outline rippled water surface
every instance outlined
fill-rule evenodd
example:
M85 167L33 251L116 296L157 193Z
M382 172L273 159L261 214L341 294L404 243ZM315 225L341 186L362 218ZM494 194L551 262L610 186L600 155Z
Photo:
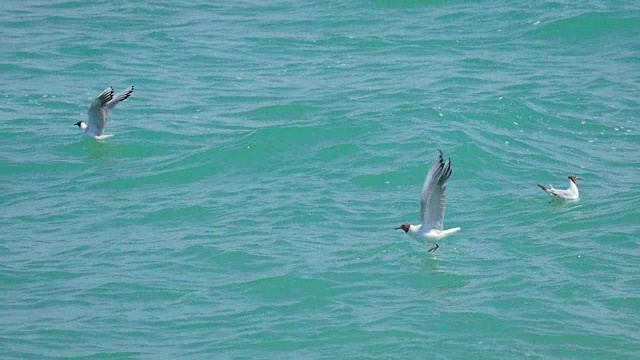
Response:
M0 358L84 357L163 358L577 358L636 358L640 356L640 180L640 6L634 1L536 2L518 5L506 0L480 3L429 1L276 2L118 1L57 1L3 2L0 6L0 190ZM453 160L453 174L449 182L445 226L463 229L443 242L435 256L393 227L419 219L419 194L425 174L438 148ZM92 98L108 85L120 90L135 84L136 92L113 111L106 132L116 135L103 143L81 137L73 123L84 117ZM553 203L535 184L563 186L572 172L582 177L579 203Z

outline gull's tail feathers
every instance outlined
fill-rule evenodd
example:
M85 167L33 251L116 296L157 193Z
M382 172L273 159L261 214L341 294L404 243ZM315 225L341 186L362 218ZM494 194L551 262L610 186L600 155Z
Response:
M94 139L99 141L101 140L105 140L110 138L114 136L114 134L105 134L101 135L92 137L94 138Z
M448 236L453 234L461 230L461 228L459 227L454 227L456 228L446 229L448 230L443 230L443 236Z
M537 184L538 188L539 187L544 191L550 194L551 194L550 188L542 185L541 184Z

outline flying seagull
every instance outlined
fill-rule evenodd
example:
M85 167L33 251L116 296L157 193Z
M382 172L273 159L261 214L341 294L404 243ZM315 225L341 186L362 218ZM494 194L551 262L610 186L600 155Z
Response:
M445 192L446 188L445 184L452 172L450 159L445 163L442 152L438 149L439 157L427 174L423 187L421 197L420 225L412 225L408 223L403 224L394 230L400 229L406 232L409 236L418 241L425 240L436 245L427 251L431 252L435 252L440 246L435 242L461 230L459 227L444 230L443 227L445 200L446 199Z
M581 180L583 179L574 175L568 176L569 181L569 185L568 189L564 190L556 189L551 185L547 187L539 184L537 184L540 188L552 196L562 199L567 200L579 200L579 191L577 185L577 180Z
M94 100L88 110L88 124L83 121L82 120L74 124L82 130L83 135L92 137L96 139L103 139L113 136L111 135L104 135L104 131L109 113L117 104L127 99L131 95L134 90L134 86L131 86L130 88L114 97L114 91L112 87L109 87L102 91Z

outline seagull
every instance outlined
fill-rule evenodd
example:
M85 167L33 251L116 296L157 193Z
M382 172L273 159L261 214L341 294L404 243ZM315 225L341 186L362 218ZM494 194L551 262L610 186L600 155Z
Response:
M112 87L109 87L102 91L94 100L88 110L88 124L83 121L82 120L74 124L80 128L85 136L89 136L99 140L113 136L111 135L103 135L109 112L119 103L127 99L131 95L134 90L134 86L131 86L130 88L114 97L114 91Z
M569 181L569 185L568 189L564 190L555 189L551 185L547 187L539 184L536 185L552 196L562 199L567 200L579 200L579 191L577 185L577 180L581 180L583 179L574 175L568 176Z
M397 230L402 230L415 240L425 240L436 245L427 252L435 252L440 246L435 242L461 230L460 227L453 228L445 230L443 228L446 183L452 172L450 159L445 163L442 152L438 149L439 157L427 174L423 187L421 197L421 206L420 225L413 225L406 223L394 229Z

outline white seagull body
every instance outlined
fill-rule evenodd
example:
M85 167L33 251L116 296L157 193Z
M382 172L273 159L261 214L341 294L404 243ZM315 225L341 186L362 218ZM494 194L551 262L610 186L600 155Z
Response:
M579 191L577 185L577 181L582 179L573 175L568 177L569 181L569 185L568 189L564 190L552 188L554 187L550 185L548 187L538 184L539 187L550 195L560 199L567 200L579 200Z
M448 229L443 228L446 183L452 172L450 158L446 164L443 159L442 153L439 149L439 158L429 171L426 176L421 195L421 213L419 225L404 224L396 228L404 230L409 236L416 240L421 241L425 240L436 245L434 248L429 249L429 252L437 250L440 246L435 242L444 238L461 230L459 227Z
M114 97L114 91L112 87L109 87L102 91L94 100L88 110L88 124L83 121L79 121L75 125L79 127L82 131L83 135L95 138L99 140L113 136L111 135L104 135L104 131L109 113L117 104L127 99L131 95L134 90L134 86L131 86L130 88Z

